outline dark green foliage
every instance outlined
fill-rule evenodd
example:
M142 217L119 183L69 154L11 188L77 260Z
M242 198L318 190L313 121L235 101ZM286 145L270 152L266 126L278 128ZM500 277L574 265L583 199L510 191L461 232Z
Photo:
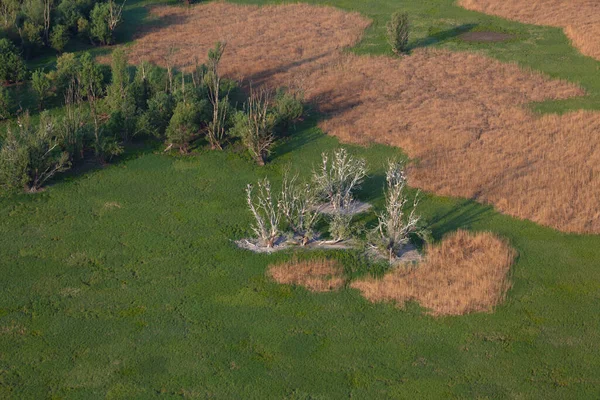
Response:
M398 55L406 51L408 44L410 29L409 17L407 13L395 12L387 25L387 38L393 52Z
M84 150L93 137L93 128L90 124L89 117L89 112L82 106L67 105L65 109L64 115L56 122L55 126L56 136L59 143L64 152L68 154L71 161L76 162L84 159Z
M98 42L103 45L109 45L114 43L114 31L121 21L121 14L123 5L119 6L113 0L109 0L104 3L97 2L90 14L90 23L89 32L91 39Z
M16 47L7 39L0 39L0 82L19 82L26 78L26 66Z
M4 87L0 85L0 120L4 120L5 119L10 118L11 112L11 99L9 91Z
M62 53L68 42L70 36L68 28L66 25L55 25L52 29L50 37L50 41L51 47L57 51L57 52Z
M168 145L178 149L183 154L187 154L190 149L190 143L199 133L200 128L199 117L203 108L208 107L206 102L197 103L188 101L189 102L179 102L175 108L166 131Z
M45 182L56 174L69 168L69 154L62 151L55 132L55 121L46 113L41 113L37 126L32 123L28 115L21 118L16 126L10 128L0 150L0 187L5 191L12 191L24 188L26 191L34 192L40 189Z
M276 129L281 133L287 131L291 125L297 121L302 117L304 110L302 92L293 93L283 88L279 88L274 98L272 109L274 114L276 115Z
M143 133L154 136L161 139L165 134L173 113L174 102L172 96L165 92L159 92L147 101L147 110L138 118L137 127L137 131Z

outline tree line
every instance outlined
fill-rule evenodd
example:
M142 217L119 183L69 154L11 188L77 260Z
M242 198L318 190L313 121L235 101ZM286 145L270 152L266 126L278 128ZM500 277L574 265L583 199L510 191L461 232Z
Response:
M127 143L140 136L157 138L165 143L166 149L188 154L194 145L205 143L215 150L221 150L233 141L240 140L257 163L263 166L277 137L287 131L292 123L303 115L302 93L294 93L281 89L273 93L264 89L258 90L250 89L248 100L239 107L230 100L231 93L238 89L236 82L222 77L218 70L226 45L218 42L209 52L207 63L195 66L191 73L175 72L171 67L164 69L144 61L136 67L129 67L126 53L121 48L113 51L110 72L95 61L89 52L79 56L66 52L57 59L56 69L49 72L35 71L32 76L32 84L41 113L36 120L27 111L19 114L13 123L9 122L0 147L0 189L5 192L24 189L31 192L37 191L52 177L87 159L92 158L103 164L122 153ZM53 116L43 108L51 97L59 98L65 110L60 116ZM6 90L0 92L0 115L8 115L10 110L1 108L11 103Z

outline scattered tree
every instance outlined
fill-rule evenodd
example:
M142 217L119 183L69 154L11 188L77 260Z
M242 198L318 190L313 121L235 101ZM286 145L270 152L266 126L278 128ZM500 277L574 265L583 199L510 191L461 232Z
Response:
M125 2L118 6L113 0L109 0L108 2L104 3L97 2L90 15L90 19L91 21L89 30L91 38L98 41L103 45L109 45L114 43L114 33L117 27L120 23L122 19L122 12Z
M302 102L303 96L301 92L291 92L283 88L279 88L274 98L273 105L273 109L276 116L276 126L279 130L284 131L288 129L290 125L298 120L302 117L304 111L304 107Z
M192 102L179 102L176 107L170 120L166 133L169 145L167 149L174 147L178 149L182 155L189 153L190 143L194 137L198 132L200 128L198 121L198 114L197 105Z
M408 47L408 43L410 26L409 17L407 13L395 12L387 25L387 38L393 52L398 55L406 51Z

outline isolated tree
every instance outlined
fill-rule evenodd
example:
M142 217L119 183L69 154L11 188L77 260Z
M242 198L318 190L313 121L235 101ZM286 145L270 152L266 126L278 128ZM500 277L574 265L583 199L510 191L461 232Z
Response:
M315 191L309 183L303 183L299 182L297 174L291 176L288 170L285 172L282 184L281 194L278 200L278 207L289 227L295 235L300 237L303 247L316 237L315 225L319 217L318 209L318 197Z
M50 79L46 73L41 69L37 69L32 75L31 82L32 88L36 94L38 102L38 107L41 111L44 107L45 101L50 97L51 93L52 84Z
M226 47L226 43L217 42L214 49L209 50L208 56L207 69L204 77L208 90L208 96L213 108L212 119L209 123L207 131L207 137L210 144L213 149L222 149L222 143L225 137L225 125L229 106L228 95L221 99L221 77L219 73L219 66L221 59Z
M386 176L387 187L385 194L385 210L378 215L378 225L370 235L370 239L371 245L386 252L391 264L403 247L409 242L410 234L417 232L420 218L416 213L416 209L418 204L418 192L414 199L411 210L407 214L406 207L408 200L406 193L406 178L403 164L396 161L389 161Z
M54 122L47 112L42 112L37 127L32 124L28 114L19 119L16 128L8 128L7 136L0 150L0 187L7 191L23 188L30 192L38 191L46 181L56 174L69 168L68 154L61 151L60 146L55 136L55 127Z
M51 47L57 51L58 53L62 53L64 49L69 41L69 31L67 26L63 25L55 25L52 29L50 36L50 43Z
M393 52L398 55L404 52L408 49L408 43L410 27L409 17L407 13L395 12L387 25L387 38Z
M269 248L273 248L280 234L280 224L281 214L277 206L277 201L273 198L270 181L266 178L258 183L258 189L256 195L253 193L254 187L249 184L246 189L247 199L248 206L255 220L252 229L263 245Z
M233 130L235 134L242 138L242 141L247 148L258 165L265 165L267 157L270 153L274 140L274 136L273 131L275 122L275 118L273 114L269 112L269 106L270 98L269 93L265 90L257 90L251 89L249 98L244 107L245 111L236 113L234 120L234 126Z
M276 126L279 131L284 131L288 129L290 125L302 117L304 111L304 107L302 102L303 98L302 92L291 92L283 88L279 88L274 98L273 105L273 110L276 116Z
M7 39L0 39L0 83L20 82L25 79L26 73L26 66L15 45Z

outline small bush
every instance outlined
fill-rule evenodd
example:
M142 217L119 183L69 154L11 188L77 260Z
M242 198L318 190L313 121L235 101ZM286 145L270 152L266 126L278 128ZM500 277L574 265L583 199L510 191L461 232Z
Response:
M297 121L302 117L304 110L302 93L299 92L295 93L290 92L282 88L279 88L276 94L273 103L273 110L276 116L276 129L281 132L288 130L290 125Z
M392 48L393 52L398 55L406 51L408 47L408 43L410 27L409 18L407 13L402 13L398 12L393 14L391 19L387 25L387 34L388 42Z

